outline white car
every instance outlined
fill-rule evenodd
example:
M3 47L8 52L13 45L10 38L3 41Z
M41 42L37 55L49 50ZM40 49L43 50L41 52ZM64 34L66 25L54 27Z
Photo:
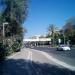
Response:
M57 47L57 51L58 49L59 51L61 50L68 51L66 50L71 50L71 48L69 46L65 45L59 45L61 46Z

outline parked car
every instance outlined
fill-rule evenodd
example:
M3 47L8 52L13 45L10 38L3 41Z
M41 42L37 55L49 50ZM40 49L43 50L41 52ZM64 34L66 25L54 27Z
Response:
M57 50L60 51L64 51L71 50L71 48L67 45L61 45L57 47Z

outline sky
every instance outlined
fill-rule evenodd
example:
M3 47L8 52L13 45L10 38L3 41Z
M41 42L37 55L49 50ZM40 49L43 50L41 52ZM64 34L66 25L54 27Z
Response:
M23 28L24 26L27 30L27 34L26 32L25 37L31 37L37 35L44 35L47 33L47 29L49 25L49 24L53 24L60 28L64 27L62 26L65 25L66 21L70 18L75 16L75 0L29 0L28 13L27 19L26 20L23 25Z
M57 27L61 29L68 19L75 16L75 0L30 0L29 5L28 11L28 15L27 19L24 24L24 27L27 28L27 32L28 31L25 35L25 37L31 37L37 35L43 35L47 33L47 29L49 25L49 24L53 24L57 26Z

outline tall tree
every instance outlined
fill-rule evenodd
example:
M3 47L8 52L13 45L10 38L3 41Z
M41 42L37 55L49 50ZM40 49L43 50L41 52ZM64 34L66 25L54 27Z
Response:
M58 28L53 24L50 24L48 28L48 31L51 37L52 37L52 42L54 46L55 43L55 38L58 34L57 30L58 32Z
M28 5L28 0L0 0L0 6L3 8L0 12L0 27L2 27L3 33L5 33L1 42L1 39L0 40L1 43L0 44L1 45L0 48L0 59L5 57L5 56L10 54L11 53L16 51L20 51L21 45L22 47L23 33L23 26L22 25L26 19L27 15L27 13L28 7L27 9ZM6 22L8 22L8 25L2 25ZM3 37L0 37L0 39L1 38ZM5 38L6 37L8 38ZM11 39L8 39L9 38Z
M27 3L28 5L27 1L29 0L2 0L2 1L6 7L5 6L6 10L5 8L3 15L5 18L10 18L11 20L14 19L18 21L19 23L23 23L27 15Z
M66 37L67 42L69 39L70 41L70 43L74 44L75 40L75 17L68 19L66 24L64 25L63 30Z
M22 30L23 32L22 28L23 30L22 25L25 20L27 16L28 2L28 0L1 0L2 3L4 7L4 11L2 13L3 18L3 22L7 21L8 23L9 21L9 25L6 30L6 36L17 35L19 35L23 33Z

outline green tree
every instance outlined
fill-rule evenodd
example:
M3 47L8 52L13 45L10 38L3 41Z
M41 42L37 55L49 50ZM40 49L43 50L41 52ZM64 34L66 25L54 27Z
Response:
M0 24L2 26L2 25L4 22L8 22L8 25L5 26L5 37L10 38L10 40L12 40L13 43L10 48L9 48L10 45L11 43L9 43L9 40L5 39L6 42L5 44L0 43L2 44L3 48L5 48L4 45L7 47L9 47L5 49L8 49L7 51L7 53L10 53L10 52L8 52L8 51L11 51L11 50L9 50L9 49L13 49L16 48L15 50L16 50L20 48L22 42L22 39L23 39L23 31L24 30L22 25L24 22L26 20L27 14L28 11L27 11L28 10L28 0L0 0L0 6L2 6L3 7L3 10L0 12ZM9 45L8 46L5 45L9 43ZM12 50L12 53L14 50ZM13 40L12 38L14 38ZM4 51L3 52L5 53ZM13 37L11 38L11 37ZM15 39L15 41L14 40Z
M52 44L55 45L55 42L58 37L59 33L58 32L58 26L57 28L54 24L50 24L48 28L48 32L51 37L52 37Z
M64 33L66 37L66 41L70 40L71 45L72 44L75 44L74 41L75 43L75 18L74 17L69 19L68 20L64 27L63 28Z
M19 35L24 32L21 31L23 31L22 28L23 30L22 25L24 22L27 16L27 12L28 8L27 9L28 4L27 6L28 2L27 1L29 0L1 0L3 4L4 8L4 11L2 13L3 18L3 22L7 21L8 23L9 21L9 24L5 32L6 32L6 38L8 36L15 35ZM14 29L13 30L13 28L14 28ZM22 36L22 35L21 34L21 36Z
M28 2L27 1L29 0L2 0L4 5L7 6L4 8L6 8L3 13L3 15L6 21L7 20L8 21L14 19L20 23L23 23L26 18L27 14L27 12L28 6L27 8L28 4L27 6ZM9 19L8 20L8 18L9 18Z

